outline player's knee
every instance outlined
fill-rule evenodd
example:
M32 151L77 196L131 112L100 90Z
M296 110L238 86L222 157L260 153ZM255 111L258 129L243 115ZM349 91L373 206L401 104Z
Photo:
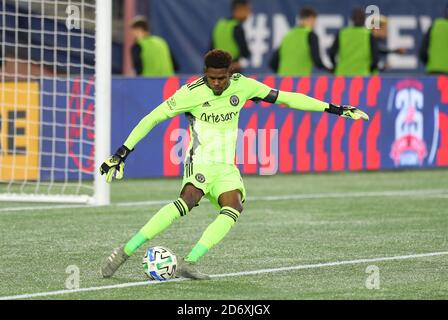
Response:
M188 195L184 195L180 197L183 200L187 206L189 211L190 211L196 206L198 202L195 198Z
M233 204L231 207L236 210L241 214L242 213L244 208L243 207L242 203L240 202Z
M233 201L235 202L231 202L224 205L225 207L229 207L237 211L241 214L243 210L243 206L241 202L239 201Z
M203 195L203 194L202 190L198 189L192 185L189 184L185 186L181 192L180 196L184 202L185 202L188 207L189 211L193 209L194 207L198 205L199 202Z
M238 190L234 190L236 191L231 191L221 194L218 200L218 204L219 203L221 207L231 207L232 209L236 210L240 213L242 213L243 209L243 204L241 192Z

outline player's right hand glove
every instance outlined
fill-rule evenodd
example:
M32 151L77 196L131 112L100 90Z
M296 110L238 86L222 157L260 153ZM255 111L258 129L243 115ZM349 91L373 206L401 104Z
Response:
M369 121L369 117L366 113L359 109L355 107L348 105L337 105L329 104L329 108L328 108L324 111L331 113L336 114L342 117L351 119L356 120L362 119L366 121Z
M117 150L115 154L111 156L105 161L104 161L99 169L101 175L106 174L106 183L110 183L114 177L117 179L122 179L124 174L124 169L125 161L129 153L135 149L130 150L124 145Z

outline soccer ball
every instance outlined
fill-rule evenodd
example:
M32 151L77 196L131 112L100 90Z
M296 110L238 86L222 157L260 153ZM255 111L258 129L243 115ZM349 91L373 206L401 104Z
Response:
M164 281L171 278L174 278L177 265L177 260L176 256L173 252L166 248L161 246L155 246L147 249L143 258L143 267L146 275L152 280Z

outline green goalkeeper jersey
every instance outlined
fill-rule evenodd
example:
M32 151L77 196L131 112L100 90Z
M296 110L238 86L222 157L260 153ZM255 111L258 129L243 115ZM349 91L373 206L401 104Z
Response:
M230 79L228 87L219 95L215 95L211 89L207 86L205 76L189 84L184 85L171 96L140 121L123 144L130 150L159 123L167 119L180 114L186 114L190 127L190 143L186 156L185 163L199 163L203 164L224 163L234 164L236 146L238 135L238 122L240 113L246 101L251 99L258 100L266 99L271 94L273 89L258 81L235 73ZM280 104L285 104L292 108L307 111L323 111L328 107L327 103L299 93L279 91L277 96L273 101Z
M235 152L238 134L238 122L240 113L246 101L253 98L265 98L270 92L271 88L257 81L245 77L240 74L234 74L230 79L229 85L221 95L214 95L213 91L207 86L205 78L201 78L187 85L182 86L174 95L165 102L166 114L171 117L181 113L185 113L189 122L190 132L190 142L186 156L185 163L199 163L203 164L214 163L234 163Z

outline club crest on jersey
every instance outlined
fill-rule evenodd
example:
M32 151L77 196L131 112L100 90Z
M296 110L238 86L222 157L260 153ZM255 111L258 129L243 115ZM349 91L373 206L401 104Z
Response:
M237 106L239 103L239 99L236 95L232 95L229 100L231 105L233 106Z
M198 182L203 183L205 182L205 176L203 174L199 173L198 172L195 176L195 178Z

